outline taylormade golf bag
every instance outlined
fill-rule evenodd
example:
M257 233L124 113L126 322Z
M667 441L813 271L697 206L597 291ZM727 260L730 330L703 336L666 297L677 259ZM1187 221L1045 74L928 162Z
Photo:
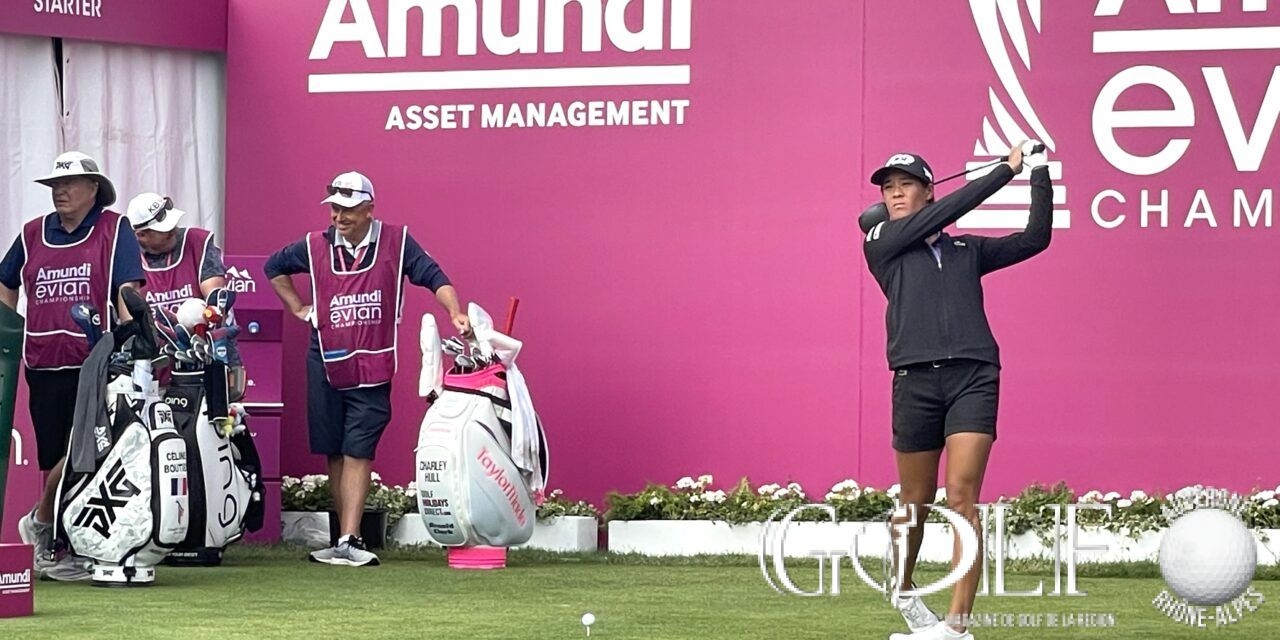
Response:
M441 360L441 343L430 315L425 315L421 337L425 360L420 391L436 397L422 421L416 455L416 479L421 517L431 538L442 546L509 546L524 543L531 537L536 517L536 500L545 484L547 466L545 437L529 402L529 412L519 417L532 421L534 460L522 466L513 459L513 436L517 433L509 388L519 343L492 331L476 331L477 341L470 355L462 354L462 344L455 339L445 342L444 349L456 355L453 367L443 375L438 387L430 382L437 378L435 368ZM496 335L517 345L513 351L495 351L488 339ZM474 328L479 313L487 320L487 315L473 303L470 310Z
M63 532L72 552L92 559L94 584L141 585L154 581L154 566L187 535L189 513L186 447L174 428L172 412L155 392L151 360L158 355L150 312L144 300L130 287L121 291L133 320L98 338L82 368L76 402L76 418L69 441L65 468L58 492L58 516L55 523ZM79 304L73 314L79 324L84 315L90 319L86 333L92 343L97 314ZM122 349L114 350L118 340Z
M178 327L170 350L188 349L176 361L163 399L173 412L176 430L185 443L188 461L190 508L190 524L186 536L165 561L167 565L219 565L225 547L239 540L246 532L262 528L265 511L261 461L246 423L247 416L241 405L230 404L225 350L207 348L213 341L199 346L200 336L215 335L224 329L216 320L227 316L232 299L217 300L219 291L210 294L208 307L215 312L200 314L203 319L194 328L174 323L172 318L158 319L162 340L169 340L168 327Z

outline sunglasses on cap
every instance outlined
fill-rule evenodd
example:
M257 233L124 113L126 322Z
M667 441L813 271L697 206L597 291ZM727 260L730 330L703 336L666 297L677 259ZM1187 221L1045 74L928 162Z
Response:
M167 196L163 198L163 203L150 218L140 223L132 225L134 230L139 230L157 222L163 222L166 218L169 211L173 210L174 204L171 198Z
M344 197L351 197L353 193L363 193L371 196L370 192L364 190L340 187L331 184L326 187L328 195L332 196L341 194L340 195Z

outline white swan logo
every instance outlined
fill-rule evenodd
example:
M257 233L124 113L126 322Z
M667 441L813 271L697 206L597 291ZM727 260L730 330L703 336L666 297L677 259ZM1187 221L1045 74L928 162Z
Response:
M1003 156L1008 149L1022 140L1035 139L1042 141L1050 152L1056 151L1056 142L1033 107L1018 73L1032 69L1027 27L1040 34L1042 23L1042 0L970 0L970 8L984 48L1008 102L1002 99L994 86L988 88L990 112L982 118L982 133L975 143L973 160L965 168L970 169L989 163L991 158ZM1029 171L1015 177L1013 182L985 204L964 217L957 223L960 228L1021 229L1026 225L1030 204ZM1054 228L1069 228L1070 212L1056 207L1065 204L1066 187L1055 183L1054 196ZM1048 163L1051 176L1055 181L1062 179L1062 164L1056 160ZM982 176L982 171L968 175L971 180ZM1017 61L1011 55L1010 44L1017 55ZM1002 35L1007 32L1009 43Z

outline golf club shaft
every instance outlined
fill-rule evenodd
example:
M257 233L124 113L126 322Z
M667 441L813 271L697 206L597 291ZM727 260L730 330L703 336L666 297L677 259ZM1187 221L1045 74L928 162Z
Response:
M1009 160L1009 156L1005 156L976 167L970 168L955 174L935 181L935 184L939 184L968 174L977 171L988 168L995 165ZM1043 144L1037 144L1033 146L1031 153L1038 153L1042 152L1046 149Z

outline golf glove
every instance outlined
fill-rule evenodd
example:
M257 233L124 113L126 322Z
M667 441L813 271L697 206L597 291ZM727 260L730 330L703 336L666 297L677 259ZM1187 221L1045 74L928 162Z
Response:
M1042 142L1035 140L1027 140L1022 146L1024 166L1032 170L1041 167L1047 166L1047 151ZM1040 150L1034 150L1038 146Z

